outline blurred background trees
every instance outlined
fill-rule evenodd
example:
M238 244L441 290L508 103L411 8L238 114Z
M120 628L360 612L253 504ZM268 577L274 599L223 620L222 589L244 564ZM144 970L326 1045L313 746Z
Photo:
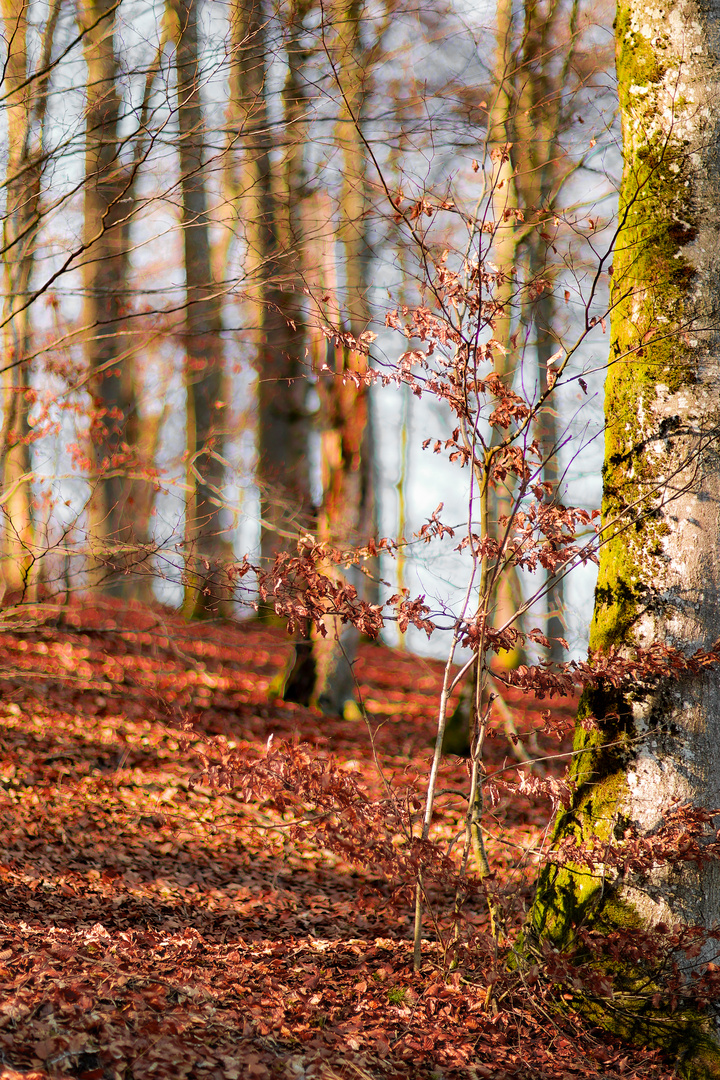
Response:
M338 551L405 531L402 560L328 561L326 569L374 604L403 585L429 594L440 612L463 582L461 562L436 566L411 536L441 499L461 521L465 494L448 483L440 461L407 447L449 436L449 417L429 393L410 405L401 387L378 395L366 373L392 378L399 355L415 345L385 325L396 304L432 303L429 255L461 260L480 236L505 279L493 296L496 338L505 349L501 378L524 394L547 385L557 338L586 308L572 306L593 257L582 221L590 215L595 236L612 213L612 80L608 74L610 33L577 1L499 5L488 25L458 4L417 9L404 0L233 0L228 5L202 0L85 0L81 3L3 1L3 147L2 581L6 608L91 587L131 600L159 599L182 607L188 617L219 617L250 610L257 596L235 591L233 560L249 550L266 566L310 537ZM284 692L337 712L352 695L351 662L358 634L327 616L327 637L304 635ZM577 401L565 398L546 410L541 430L548 498L562 500L566 485L583 485L584 502L599 503L599 490L582 479L594 461L562 450L571 434L598 429L603 418L576 420ZM551 638L567 637L561 581L535 616L548 619ZM498 490L489 528L501 538L513 496ZM518 577L509 600L497 595L498 613L521 602L525 584Z

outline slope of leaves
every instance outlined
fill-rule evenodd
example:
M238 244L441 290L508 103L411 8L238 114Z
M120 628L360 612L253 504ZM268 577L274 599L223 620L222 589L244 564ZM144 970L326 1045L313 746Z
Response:
M623 1048L544 1008L542 992L509 969L488 932L488 907L481 883L469 881L462 922L463 946L451 971L441 919L453 907L453 888L438 875L428 896L440 935L426 942L423 971L413 974L410 902L394 882L354 851L329 850L316 810L303 820L303 798L250 798L244 792L207 786L207 763L217 747L267 762L269 740L312 755L322 775L345 776L354 798L409 806L426 776L442 672L440 665L373 645L362 649L356 672L370 723L338 721L269 698L269 688L291 645L286 633L257 624L189 626L168 611L135 612L95 602L46 613L30 625L8 625L0 638L0 825L0 1076L108 1078L196 1077L204 1080L321 1077L669 1077L658 1057ZM511 742L518 737L538 753L565 749L544 735L548 717L512 687L506 697L516 725L509 741L501 724L487 743L488 770L499 772L486 845L497 876L488 887L507 912L508 939L520 924L548 812L529 780L519 790L499 782L517 767ZM451 759L443 772L434 839L451 841L461 827L464 763ZM538 766L560 775L562 758ZM553 717L569 726L572 705Z

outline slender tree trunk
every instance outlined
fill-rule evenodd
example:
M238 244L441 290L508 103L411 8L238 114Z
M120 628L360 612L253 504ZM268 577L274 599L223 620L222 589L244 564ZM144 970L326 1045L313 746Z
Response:
M2 428L0 434L0 447L2 451L2 584L4 593L27 595L32 582L34 555L34 529L31 505L32 490L27 415L27 391L29 387L28 351L30 326L27 310L18 310L24 303L31 276L38 213L39 177L30 160L31 86L22 86L27 78L27 7L23 0L2 0L2 16L8 49L4 72L3 90L7 97L5 116L7 125L6 211L3 229L3 277L4 365L15 365L4 375L2 394Z
M63 0L52 0L44 27L33 80L26 86L22 85L30 75L27 62L27 5L17 0L3 0L0 5L8 50L4 75L7 133L6 212L3 227L3 294L4 350L5 364L13 365L7 373L2 393L3 414L1 436L3 484L2 568L0 572L3 591L34 600L43 567L32 507L32 480L28 407L32 393L30 385L31 322L27 302L34 267L36 237L42 221L40 190L43 169L50 61Z
M495 350L495 369L506 384L511 384L514 376L511 341L519 236L514 212L518 206L510 131L512 109L511 89L514 64L513 35L514 18L512 0L498 0L494 78L494 97L488 120L488 136L492 165L492 188L490 196L490 209L494 228L491 258L502 274L494 289L493 335L503 348ZM515 502L511 478L509 474L504 486L494 488L490 493L489 536L500 544L496 580L488 596L478 598L481 605L487 603L487 619L499 625L505 624L522 603L519 575L514 565L500 566L505 560L504 543ZM478 670L477 661L463 684L457 704L446 725L442 748L446 754L469 756L471 751ZM524 651L519 646L511 651L499 653L494 663L498 668L514 669L525 660ZM498 428L492 430L491 445L497 445L502 434Z
M552 219L557 195L564 178L565 154L561 141L567 105L563 102L568 92L577 27L578 3L574 0L565 24L565 10L553 0L543 4L535 0L525 0L521 55L516 74L519 104L514 119L517 159L516 186L527 224L521 245L526 255L530 283L526 313L533 321L540 394L548 388L548 367L557 350L553 327L556 316L554 285L557 272L549 260L548 228L553 233ZM542 479L552 486L552 498L556 500L559 478L557 403L551 398L539 417L537 436L545 458ZM561 639L565 638L563 581L561 577L551 586L547 595L548 617L547 632L551 642L549 652L551 661L561 662L566 654ZM567 40L562 58L557 54L564 36Z
M323 496L318 515L318 539L335 547L348 548L367 541L374 528L374 508L369 420L370 396L367 386L361 381L368 364L367 356L338 344L327 360L333 374L322 376L318 383L321 405L319 411ZM333 9L336 38L333 56L340 95L336 142L340 150L342 172L337 243L343 258L345 301L341 329L348 330L356 340L367 327L368 314L367 301L369 250L367 231L368 210L365 148L360 131L367 90L367 57L361 41L363 6L361 0L340 0ZM314 648L317 676L314 698L325 712L338 714L354 696L353 664L360 636L353 626L342 626L339 619L330 615L326 621L327 637L316 636ZM352 585L361 592L363 588L363 577L355 566L348 573Z
M556 306L551 283L532 304L535 345L538 365L540 394L548 389L549 369L553 357L557 351L557 340L553 333ZM552 489L551 501L559 503L558 488L561 472L558 447L558 430L556 402L551 399L538 417L537 438L544 456L543 479ZM546 598L548 614L547 635L550 641L549 659L560 664L565 658L565 649L562 643L566 635L564 619L564 583L562 578L553 581L549 575L550 582ZM552 277L552 271L548 270L545 257L534 236L529 259L530 277L536 281Z
M312 506L309 459L311 418L307 403L308 382L315 364L304 359L314 353L317 345L313 340L313 330L309 327L303 294L307 283L318 270L310 251L317 250L307 234L310 221L306 161L306 148L309 134L308 117L310 102L307 90L311 54L303 44L303 21L313 7L312 0L291 5L287 51L288 71L283 93L283 121L285 154L275 193L278 216L278 239L287 270L292 275L289 281L291 291L285 294L284 313L294 327L294 355L303 347L301 380L295 391L296 410L292 425L297 433L289 438L291 445L301 438L305 451L304 461L297 463L302 469L295 478L297 493L302 496L300 525L307 534L314 534L317 523L317 508ZM300 629L287 667L278 680L278 689L284 700L308 705L313 699L317 676L316 655L312 628L307 621ZM323 337L323 354L327 343ZM301 590L306 583L298 582Z
M104 590L128 596L143 594L143 552L137 547L146 541L139 519L143 482L130 478L141 470L136 453L138 441L138 410L134 356L123 327L128 301L128 222L132 207L131 176L119 160L120 145L121 101L117 88L119 72L114 39L116 28L116 0L82 0L78 18L84 37L87 84L84 207L84 239L87 246L82 265L84 291L83 314L85 352L92 377L93 412L88 443L92 467L90 500L87 507L89 548L97 577Z
M515 213L519 205L512 154L511 123L513 108L511 89L515 62L513 41L514 19L511 0L499 0L497 7L496 53L494 74L495 96L489 116L489 141L493 158L493 187L491 195L492 213L495 229L492 248L492 259L505 276L493 294L496 307L494 335L505 349L496 351L496 370L506 384L511 383L515 372L511 342L514 303L517 290L517 269L519 234ZM514 566L508 565L499 576L489 604L488 616L502 626L512 616L522 602L519 576ZM514 508L514 490L508 478L506 486L496 487L492 495L491 528L495 539L502 545L507 529L500 519L511 519ZM507 668L515 668L525 660L523 650L519 647L511 652L499 654L496 663ZM497 442L501 436L498 428L493 430L493 442Z
M343 95L338 124L338 144L341 148L343 177L338 230L338 240L343 254L345 283L345 309L342 316L344 329L357 341L368 328L371 315L368 294L371 283L372 252L370 238L370 212L367 153L363 137L371 64L370 52L362 43L362 32L365 7L361 0L340 5L340 78ZM361 543L377 533L375 462L375 435L370 388L363 385L355 389L355 406L364 417L359 454L359 501L354 528ZM375 560L365 564L366 574L358 576L358 587L367 602L378 603L378 566ZM344 369L364 373L370 364L366 357L355 354L344 359Z
M309 477L307 463L309 422L306 404L307 371L303 363L303 308L299 266L302 243L300 206L303 199L305 134L303 71L304 58L299 41L306 4L297 5L291 14L288 50L288 73L284 92L283 159L279 182L274 184L271 155L275 141L269 121L266 97L266 15L263 0L242 0L235 5L232 24L233 60L231 75L231 103L237 131L233 138L242 154L238 180L247 241L246 272L254 299L256 359L258 378L258 459L256 477L260 489L262 520L261 547L263 558L270 563L279 552L294 548L297 539L310 525Z
M186 297L184 331L187 441L186 569L184 611L187 617L206 617L231 613L231 597L225 568L233 553L221 517L224 498L225 470L223 454L228 412L222 337L221 302L212 277L203 113L200 95L198 0L170 0L168 11L171 21L170 31L176 46L177 110Z
M717 332L720 321L720 285L716 265L720 231L720 176L716 119L720 110L720 3L648 6L640 0L620 4L616 21L618 74L625 160L620 203L621 228L614 257L612 351L607 380L603 521L607 543L602 549L590 643L591 655L600 657L616 646L631 657L634 647L667 646L688 654L716 643L720 621L720 567L717 538L720 532L720 371ZM554 840L598 841L601 850L632 833L648 838L661 830L673 808L683 804L715 810L720 806L720 671L717 666L677 680L635 681L620 691L604 685L584 696L575 743L573 804L557 821ZM619 870L599 856L588 865L548 865L542 872L531 920L532 933L560 945L574 941L581 926L652 928L662 922L716 926L720 920L720 865L714 861L663 863L644 873ZM720 1054L713 1024L687 1009L659 1016L628 970L613 1003L596 1004L595 1016L618 1030L658 1044L679 1055L681 1076L720 1077Z

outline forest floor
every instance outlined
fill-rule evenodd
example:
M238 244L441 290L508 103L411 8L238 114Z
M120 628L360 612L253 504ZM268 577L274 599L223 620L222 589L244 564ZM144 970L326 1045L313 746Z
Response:
M459 948L452 949L453 888L435 884L429 895L432 910L420 973L412 973L412 906L398 884L323 847L323 828L291 826L298 812L275 799L245 801L234 791L217 791L201 773L218 746L262 759L272 748L306 743L307 756L348 779L370 800L400 797L428 775L443 665L380 646L364 645L355 670L370 723L329 719L314 710L271 699L270 686L292 647L286 633L258 624L189 625L165 610L136 612L108 604L79 604L6 629L0 637L0 1078L76 1076L84 1080L323 1078L475 1078L670 1077L673 1069L655 1054L633 1049L582 1026L575 1016L547 1009L548 994L507 969L501 948L494 956L483 892L470 893L458 924ZM538 799L509 790L488 813L488 855L495 874L490 886L508 940L526 910L550 809ZM462 830L463 806L452 791L467 788L467 764L453 757L443 766L434 838L447 840ZM511 692L507 698L517 732L537 755L559 754L567 745L534 732L545 726L540 705ZM486 769L515 769L516 758L501 726L487 742ZM575 703L564 703L552 716L569 733ZM563 772L563 758L538 767Z

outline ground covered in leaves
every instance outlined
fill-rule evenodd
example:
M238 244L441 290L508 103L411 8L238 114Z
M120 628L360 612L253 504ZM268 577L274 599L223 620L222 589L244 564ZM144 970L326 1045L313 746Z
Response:
M453 920L454 883L432 885L422 970L412 972L412 908L402 881L389 880L355 853L324 848L331 811L308 804L299 819L298 799L246 800L230 788L214 788L206 768L214 754L243 753L259 760L286 743L319 761L320 776L346 777L363 799L410 807L428 772L443 666L379 646L364 645L356 670L367 719L337 720L272 698L272 683L292 647L284 631L260 625L188 625L169 611L134 612L107 605L79 605L6 626L0 638L0 1075L118 1080L191 1077L200 1080L432 1077L667 1077L673 1072L659 1060L581 1028L577 1019L550 1009L539 979L507 971L507 943L522 920L549 814L545 802L501 787L486 820L488 856L496 875L487 887L497 921L492 938L485 887L472 879L458 919ZM561 755L568 745L543 734L543 708L514 691L487 742L486 769L501 778L518 772L519 742L534 756ZM467 774L465 762L451 758L444 764L434 838L459 852ZM534 766L536 773L562 774L563 757ZM572 702L552 715L566 731L572 719Z

